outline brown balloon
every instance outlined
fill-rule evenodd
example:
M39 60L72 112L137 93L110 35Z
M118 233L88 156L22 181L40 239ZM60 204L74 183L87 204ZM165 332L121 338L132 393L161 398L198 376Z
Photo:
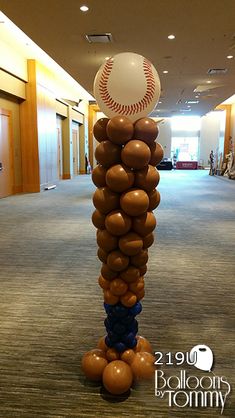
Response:
M137 336L136 338L137 340L137 344L134 350L136 352L145 351L143 352L148 352L152 354L153 352L152 346L151 345L147 339L141 336Z
M110 281L106 279L101 275L100 274L98 281L99 284L102 289L106 290L110 288Z
M127 117L123 116L116 116L112 118L111 118L108 123L106 129L108 137L113 143L121 145L125 144L128 141L132 138L134 130L134 128L133 124Z
M106 174L107 170L102 166L99 164L93 169L92 174L92 180L94 184L98 187L102 187L106 186Z
M93 133L97 141L100 142L104 140L107 140L108 138L106 130L107 124L109 121L109 119L107 118L100 118L95 124L93 128Z
M144 237L143 238L143 249L147 249L148 248L153 244L154 240L154 235L155 234L151 233L149 234Z
M131 367L134 377L136 380L141 379L150 379L154 376L155 370L154 365L155 359L153 355L148 352L146 352L140 351L142 352L137 352L132 362L131 363Z
M128 189L133 185L135 178L133 171L129 168L122 164L116 164L111 167L107 170L106 177L106 182L108 186L112 191L116 192L120 192L120 193Z
M112 394L117 395L122 394L128 391L132 385L133 377L132 371L129 365L125 362L121 360L116 360L110 362L105 368L103 374L103 384L107 391Z
M160 178L159 173L156 169L156 168L151 165L147 165L144 169L136 171L135 176L135 184L134 182L135 187L138 187L143 189L148 192L151 192L158 185Z
M92 216L92 222L95 227L99 229L105 229L105 214L102 213L96 209L93 213Z
M130 256L136 255L143 247L143 241L141 237L139 235L134 232L128 232L128 233L122 236L119 240L119 247L122 252L127 255Z
M96 209L97 209L102 213L106 214L111 211L119 207L119 196L118 194L113 192L107 187L97 188L93 196L93 203Z
M144 279L145 278L141 277L134 282L129 284L129 286L128 286L130 291L136 294L144 289L145 284Z
M131 257L131 264L137 267L138 267L142 266L146 264L148 260L148 250L142 250L136 255Z
M147 193L143 190L134 188L127 191L122 194L120 199L120 203L121 207L128 215L133 216L138 216L142 214L147 211L149 204L149 199Z
M141 236L143 237L149 234L153 231L156 226L156 219L152 212L148 212L140 216L133 218L132 225L133 230Z
M125 270L127 267L129 263L129 257L125 255L119 250L115 250L111 252L110 252L107 258L107 264L108 266L111 270L119 272Z
M104 293L104 302L108 304L113 305L117 304L119 300L119 297L114 295L113 294L109 289L103 291Z
M150 148L143 141L135 140L130 140L124 147L121 152L121 158L124 164L133 169L141 169L148 165L149 161L150 161L151 155Z
M101 274L105 279L110 280L114 280L112 279L117 278L117 272L110 269L107 264L103 263L101 269Z
M134 266L129 265L127 269L122 272L121 272L120 276L125 282L130 283L131 283L137 280L140 276L140 272L138 268Z
M145 142L149 145L150 145L154 142L158 135L159 131L157 124L153 119L147 117L139 119L135 122L134 127L134 133L133 137L138 140L141 140Z
M117 296L121 296L121 295L125 294L128 289L128 286L125 281L120 278L116 278L110 282L110 289L113 294Z
M98 381L102 379L102 377L104 370L108 364L108 363L106 359L105 352L99 349L94 349L84 354L82 361L82 369L87 378L94 381Z
M110 212L106 217L105 222L105 226L109 233L119 236L127 233L130 229L132 224L132 220L131 219L126 213L121 210L117 210Z
M104 336L100 338L97 345L97 348L105 352L108 350L108 346L106 345L105 340L106 336Z
M109 252L116 249L118 246L118 238L115 236L111 235L108 231L104 229L105 230L98 230L97 235L97 242L98 246L104 250L105 252Z
M147 265L144 265L139 267L140 276L144 276L146 274L147 270Z
M107 261L108 253L103 250L102 248L98 248L97 255L100 261L104 263L108 262Z
M164 152L162 147L161 144L154 142L150 147L151 153L151 157L149 161L149 165L150 164L156 167L162 160L164 155Z
M106 141L102 141L96 148L95 153L95 157L98 162L99 163L106 168L108 168L112 165L119 163L121 160L121 148L119 145L113 144L111 141L107 140Z
M136 353L135 352L135 351L131 349L128 349L124 351L121 355L121 360L125 361L126 363L131 364L131 362L132 362L134 358Z
M152 191L148 193L149 200L149 204L148 211L152 211L157 208L160 203L160 193L156 190L152 190Z
M109 362L114 361L119 359L120 357L119 353L113 348L109 348L106 352L106 357Z
M137 298L137 301L139 301L144 298L145 294L145 290L143 289L142 289L136 294Z
M126 307L130 307L134 306L137 301L137 299L136 295L132 292L131 291L127 291L125 294L120 297L120 300L123 306L124 305Z

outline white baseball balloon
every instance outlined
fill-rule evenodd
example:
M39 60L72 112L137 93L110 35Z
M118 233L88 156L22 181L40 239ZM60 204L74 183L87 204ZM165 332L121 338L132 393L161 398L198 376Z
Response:
M108 60L101 66L96 75L94 82L94 95L101 111L109 118L116 116L127 116L133 122L142 117L146 117L154 108L158 102L161 90L159 77L157 72L153 65L144 57L135 53L126 52L118 54Z

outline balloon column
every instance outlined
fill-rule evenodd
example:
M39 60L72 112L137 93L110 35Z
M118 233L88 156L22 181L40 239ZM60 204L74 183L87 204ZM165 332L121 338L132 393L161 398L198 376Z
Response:
M107 316L104 322L107 334L99 340L97 348L86 353L82 360L82 367L86 377L96 381L102 380L104 386L111 394L120 394L125 392L131 387L133 380L151 378L154 372L154 359L150 343L144 338L138 335L138 324L136 317L142 310L141 300L144 296L144 276L147 270L148 250L154 240L153 230L156 226L156 220L153 211L160 204L160 195L156 188L159 182L159 174L156 167L163 158L163 148L156 141L158 130L156 122L147 116L158 100L160 91L160 82L156 71L150 62L143 57L132 53L125 53L117 55L103 65L97 74L94 87L96 99L101 109L110 119L105 117L98 120L93 128L94 136L99 143L95 151L95 157L98 163L92 173L92 179L97 188L93 197L95 209L92 216L92 221L97 230L98 256L102 264L99 284L103 291L104 299L104 306Z

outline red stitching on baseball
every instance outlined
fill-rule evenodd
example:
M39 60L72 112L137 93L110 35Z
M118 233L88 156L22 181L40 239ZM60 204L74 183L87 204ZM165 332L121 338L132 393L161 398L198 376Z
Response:
M137 112L141 112L149 105L153 98L156 89L156 85L154 76L152 70L152 66L150 62L144 57L143 64L143 68L146 81L147 85L146 88L146 92L143 98L137 102L130 105L123 105L117 102L113 99L109 93L108 88L108 80L112 70L113 64L113 60L108 60L105 64L100 79L98 87L99 89L100 95L105 104L112 110L116 110L119 114L126 115L134 114Z

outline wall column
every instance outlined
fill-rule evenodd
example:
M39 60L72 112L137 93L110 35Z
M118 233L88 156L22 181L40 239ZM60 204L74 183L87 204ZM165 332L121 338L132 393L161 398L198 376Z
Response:
M36 77L36 60L28 60L28 82L25 87L26 89L26 100L20 104L20 118L21 138L22 160L22 178L23 192L39 192L40 190L39 158L38 141L37 114L37 100Z

